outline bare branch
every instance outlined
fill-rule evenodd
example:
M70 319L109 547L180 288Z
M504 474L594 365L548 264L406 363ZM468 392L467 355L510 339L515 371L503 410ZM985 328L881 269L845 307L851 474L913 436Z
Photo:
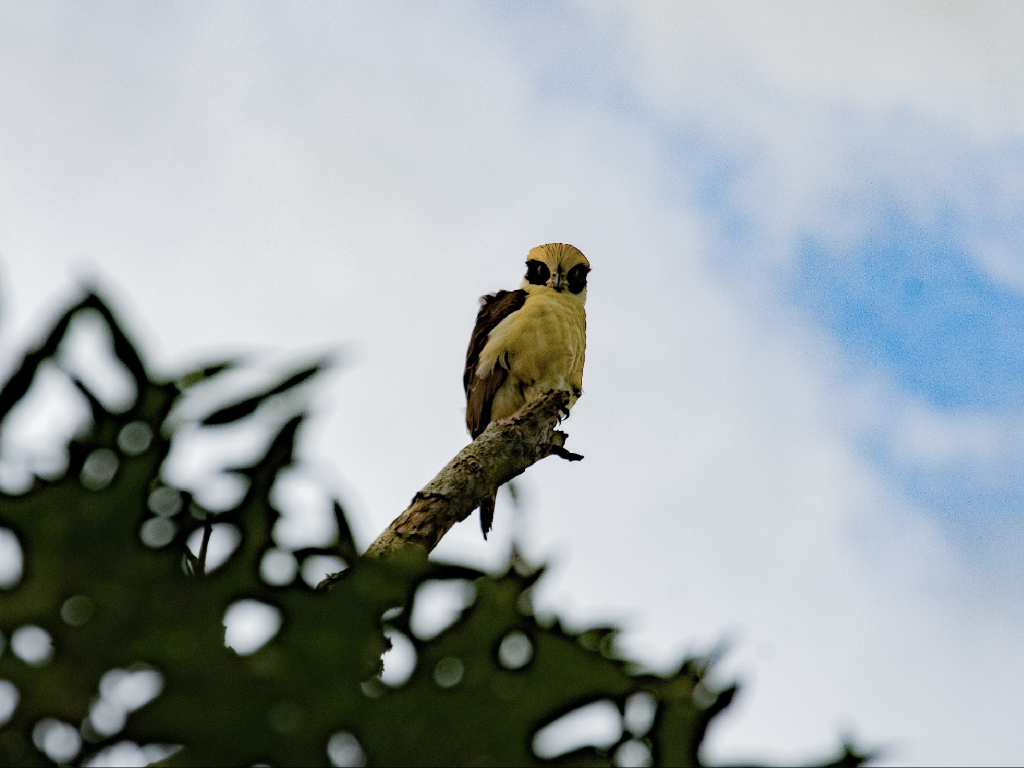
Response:
M492 497L500 486L519 475L536 462L552 454L576 461L583 457L564 450L567 434L556 429L569 403L568 393L552 391L532 400L509 418L491 423L484 432L458 454L431 482L415 495L410 505L369 547L364 557L385 557L414 546L430 552L456 523L465 519L486 499Z

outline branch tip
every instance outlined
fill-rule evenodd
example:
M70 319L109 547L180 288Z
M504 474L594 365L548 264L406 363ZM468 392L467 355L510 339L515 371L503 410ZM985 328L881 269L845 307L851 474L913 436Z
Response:
M532 400L510 417L490 423L478 437L461 451L432 481L415 495L410 505L370 546L363 557L387 557L411 546L423 547L428 554L455 524L465 519L483 503L495 496L499 487L521 474L536 462L550 455L556 455L568 461L579 461L584 457L563 448L568 435L555 429L566 413L570 395L562 391L550 391Z
M551 454L571 462L577 462L583 460L585 456L570 451L560 446L556 446L552 449Z

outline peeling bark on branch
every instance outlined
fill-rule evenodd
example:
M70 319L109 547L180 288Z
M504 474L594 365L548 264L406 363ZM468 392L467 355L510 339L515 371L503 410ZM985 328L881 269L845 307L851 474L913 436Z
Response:
M416 494L408 508L370 545L364 557L386 557L411 547L420 547L429 553L455 524L465 519L486 499L492 497L500 486L519 475L539 460L553 454L572 461L584 458L565 449L566 434L556 429L569 402L568 393L554 390L532 400L509 418L491 423L484 432L458 454L429 484Z

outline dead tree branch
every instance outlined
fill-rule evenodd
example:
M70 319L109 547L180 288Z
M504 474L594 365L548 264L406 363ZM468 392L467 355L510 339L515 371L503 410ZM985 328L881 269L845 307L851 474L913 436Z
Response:
M431 482L415 495L409 507L370 545L364 557L386 557L413 546L421 547L429 553L455 524L465 519L486 499L494 495L500 486L524 472L528 467L552 454L573 461L584 458L565 449L566 434L556 429L566 411L570 396L566 392L553 391L534 399L509 418L491 423L484 432L458 454Z

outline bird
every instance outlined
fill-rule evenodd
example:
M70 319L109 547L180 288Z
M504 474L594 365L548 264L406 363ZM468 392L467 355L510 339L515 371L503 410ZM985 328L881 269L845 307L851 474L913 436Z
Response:
M466 427L474 440L491 422L509 417L530 400L551 390L566 391L570 397L567 408L571 409L581 395L586 341L586 317L587 279L591 268L588 260L580 250L570 244L551 243L532 248L527 255L525 275L519 289L512 291L503 290L483 296L467 352L463 380L466 399ZM485 541L492 526L495 502L493 496L480 505L480 521Z

